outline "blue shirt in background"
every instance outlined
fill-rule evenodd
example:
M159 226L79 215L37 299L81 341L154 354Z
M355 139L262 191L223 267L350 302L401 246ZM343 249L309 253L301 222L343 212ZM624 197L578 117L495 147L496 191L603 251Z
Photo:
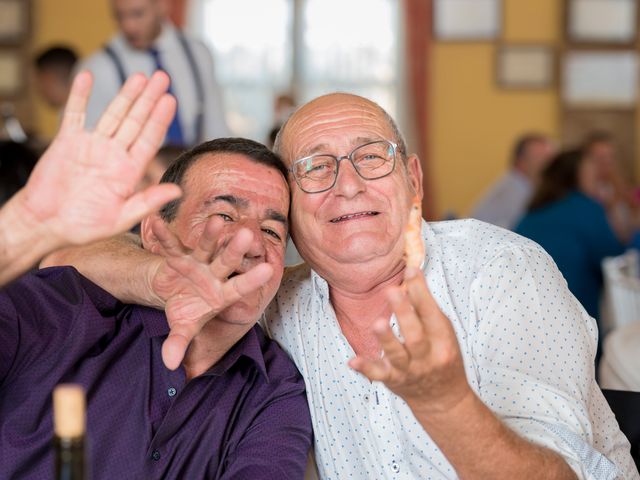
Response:
M607 219L604 208L596 201L579 192L574 192L557 201L526 214L516 228L516 232L540 244L550 255L567 281L570 290L592 317L599 319L599 299L603 285L601 262L606 256L614 256L622 254L625 248L615 235Z

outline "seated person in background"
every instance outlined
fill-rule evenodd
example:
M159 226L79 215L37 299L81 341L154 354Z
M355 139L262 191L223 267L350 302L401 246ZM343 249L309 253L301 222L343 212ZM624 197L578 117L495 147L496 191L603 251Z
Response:
M207 311L207 326L198 333L176 371L166 370L161 356L181 341L179 324L168 339L169 325L163 312L120 302L69 267L49 268L20 278L0 293L0 470L3 478L49 478L54 469L51 441L53 434L51 392L58 383L80 383L87 392L87 422L90 447L87 459L92 478L179 479L302 478L311 441L311 425L302 378L287 355L255 325L280 284L286 242L289 195L285 168L278 157L260 144L244 139L220 139L202 144L178 158L163 179L181 185L185 195L142 222L142 245L155 252L163 248L163 222L187 249L209 260L205 269L218 275L219 299L217 311ZM159 266L164 284L180 270L180 254ZM180 292L175 292L175 300L168 309L190 310L192 306L180 300ZM214 289L212 283L198 288Z
M516 228L516 232L537 242L550 254L567 281L569 288L591 317L599 320L599 299L603 285L601 263L604 257L622 254L625 248L622 239L618 238L610 225L604 207L594 199L597 195L598 185L598 169L594 157L587 155L581 150L569 150L556 155L543 172L538 186L530 203L528 211Z
M158 185L139 192L134 191L147 165L160 146L175 110L175 101L166 91L170 80L164 72L155 73L148 82L142 75L134 75L127 81L102 117L93 131L84 130L85 111L92 84L91 74L82 71L75 79L58 134L38 162L26 185L0 208L0 287L31 267L46 254L61 247L85 243L126 231L151 212L180 195L180 189L174 185Z
M296 104L292 94L286 93L282 93L275 98L273 106L273 124L268 134L267 145L270 149L273 147L276 137L281 127L294 110L295 110Z
M553 154L553 146L548 137L540 134L529 134L519 138L513 149L511 166L508 172L493 185L472 210L470 217L512 230L525 212L540 173Z
M23 143L19 143L11 141L0 141L0 206L6 202L21 189L26 185L30 174L38 159L38 155Z
M346 94L331 94L316 99L299 108L282 127L274 147L289 167L289 183L292 190L291 233L306 263L287 271L278 294L265 313L265 329L291 355L306 380L314 430L315 454L321 478L342 479L423 478L525 479L542 477L552 479L634 477L629 447L595 381L593 359L596 349L596 327L568 290L552 260L537 244L502 229L472 219L430 224L423 221L417 235L422 270L406 267L403 236L413 202L422 197L422 174L419 157L408 153L405 141L392 118L376 104L364 98ZM129 295L154 300L154 258L122 242L117 247L92 245L67 255L69 260L125 298ZM201 274L193 279L200 285L215 283L196 255L183 259ZM180 292L203 309L216 300L205 292ZM201 325L199 309L197 314L181 311L180 325ZM170 367L181 357L177 349L166 356Z
M632 186L624 177L616 157L616 150L613 138L609 133L596 131L587 136L582 148L586 155L592 159L596 168L596 186L592 195L594 199L600 202L606 210L611 225L621 239L628 240L632 237L636 230L638 217L640 213L640 204Z
M34 60L35 68L35 79L36 89L48 105L57 110L62 111L70 92L73 76L73 70L78 58L77 54L70 48L65 46L55 46L47 49L38 54Z

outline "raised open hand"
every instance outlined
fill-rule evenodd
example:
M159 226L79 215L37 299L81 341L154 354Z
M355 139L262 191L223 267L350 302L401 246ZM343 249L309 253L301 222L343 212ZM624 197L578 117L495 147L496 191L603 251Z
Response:
M166 91L170 80L165 73L157 72L148 80L140 73L129 78L103 115L94 131L84 129L85 112L92 84L90 72L80 72L74 81L59 132L36 166L25 188L19 193L24 211L31 215L33 221L45 226L52 242L58 246L83 243L110 236L129 229L144 217L180 195L180 188L173 184L157 185L136 193L136 186L144 174L147 165L159 148L175 111L175 101Z
M160 243L150 250L165 255L165 262L161 264L151 282L152 289L166 304L165 309L171 332L163 344L162 355L165 365L172 370L176 369L182 361L190 342L200 331L207 322L234 303L267 283L274 273L273 267L267 263L260 263L239 274L229 277L233 273L240 269L245 253L249 250L253 233L248 229L240 228L229 241L224 243L219 241L224 221L219 217L212 217L207 223L195 249L191 251L186 248L161 219L150 220L153 233Z
M387 318L378 320L373 327L383 351L383 357L374 360L358 357L351 360L350 366L371 380L384 382L387 387L406 401L412 409L419 409L424 412L437 412L446 411L464 398L471 390L466 379L462 358L456 335L449 320L438 307L427 286L424 276L416 268L406 268L406 290L399 287L390 288L387 294L398 321L403 340L399 340L392 332Z

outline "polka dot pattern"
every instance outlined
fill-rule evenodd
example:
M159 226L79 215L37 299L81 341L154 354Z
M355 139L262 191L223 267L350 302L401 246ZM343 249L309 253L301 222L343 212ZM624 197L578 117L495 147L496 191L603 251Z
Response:
M474 220L422 224L427 256L424 269L428 284L441 309L451 321L459 341L469 383L485 404L517 433L562 455L581 478L637 478L627 443L594 380L593 360L598 337L595 323L568 290L565 281L550 257L536 244L506 230ZM321 479L457 479L456 472L413 415L404 401L378 382L371 383L346 365L355 354L343 335L330 302L328 284L305 264L288 270L279 293L265 314L265 328L292 357L305 379L315 434L315 455Z

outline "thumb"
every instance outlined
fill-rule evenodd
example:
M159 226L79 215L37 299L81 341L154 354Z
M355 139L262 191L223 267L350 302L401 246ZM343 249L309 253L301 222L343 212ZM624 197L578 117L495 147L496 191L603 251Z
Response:
M165 204L180 197L181 191L177 185L170 183L164 183L159 185L155 185L135 194L126 201L122 208L117 227L118 232L113 232L114 234L121 231L125 231L138 223L146 216L157 211Z
M163 362L168 369L175 370L179 367L183 360L189 344L189 339L178 333L171 332L167 338L163 343L162 348L162 356Z

